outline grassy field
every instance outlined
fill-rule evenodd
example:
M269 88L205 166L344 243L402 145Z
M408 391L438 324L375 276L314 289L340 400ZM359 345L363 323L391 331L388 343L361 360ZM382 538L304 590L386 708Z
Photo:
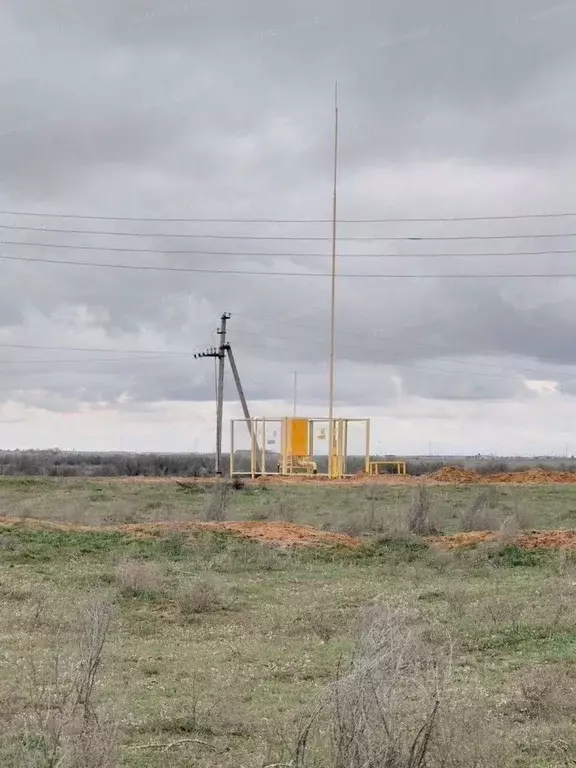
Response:
M286 551L212 532L141 539L113 531L48 531L26 523L31 518L97 525L202 518L214 511L215 492L172 485L79 480L3 479L0 483L0 514L18 518L18 524L0 527L0 765L39 768L181 767L258 768L269 765L345 768L408 767L568 766L576 764L576 559L570 552L522 551L513 544L517 528L572 528L576 519L576 486L472 488L430 487L430 517L436 530L450 532L482 523L505 530L497 544L469 551L445 552L431 548L403 528L415 489L394 486L349 488L289 487L241 489L216 500L229 520L288 520L364 536L364 547ZM382 691L395 738L395 752L378 753L374 741L382 725L365 696L353 687L370 669L370 684ZM392 674L380 655L355 677L348 665L366 651L366 637L389 637L392 628L404 651ZM438 696L440 704L424 763L405 746L427 721L426 708ZM364 723L349 741L363 742L365 753L343 751L351 721ZM322 702L328 702L314 721L303 752L302 725Z
M0 515L77 522L93 525L199 519L211 502L211 487L200 482L182 486L175 482L34 478L7 478L0 478ZM373 533L385 531L396 518L404 516L413 494L413 486L391 485L332 487L328 484L270 485L245 486L241 491L231 491L226 501L227 520L282 520L312 525L330 530ZM576 485L522 486L441 486L428 487L432 515L439 530L448 533L460 530L462 516L482 494L485 498L486 522L498 525L511 515L517 516L525 529L576 528Z

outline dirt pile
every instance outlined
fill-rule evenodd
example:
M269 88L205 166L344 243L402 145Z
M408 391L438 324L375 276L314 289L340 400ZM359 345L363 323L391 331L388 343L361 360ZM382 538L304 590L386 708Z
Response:
M116 528L121 532L134 535L157 536L175 534L193 534L203 530L226 532L251 540L288 548L307 546L344 546L356 548L361 546L360 539L348 535L319 530L311 526L283 522L250 521L246 522L231 522L213 523L207 522L159 523L136 525L123 525Z
M474 471L460 467L454 466L448 466L426 476L426 479L441 482L457 484L479 483L483 481L482 475Z
M540 468L534 468L529 470L521 472L501 473L487 476L486 481L494 483L534 484L576 483L576 473L547 470Z
M455 466L448 466L426 476L423 480L455 484L519 484L536 485L576 483L576 472L567 472L547 470L540 468L535 468L520 472L511 472L483 475L475 471Z
M281 522L225 522L221 523L201 522L162 522L146 524L130 524L115 526L86 526L31 519L0 517L0 527L22 527L31 529L70 532L110 532L121 533L139 538L158 538L178 534L192 537L203 531L227 532L235 536L284 548L335 546L358 548L363 544L360 539L352 536L320 530L310 526Z
M513 541L514 546L529 550L540 549L576 549L576 530L558 530L556 531L535 531L518 535ZM492 532L484 531L480 532L460 533L448 536L440 536L427 539L430 543L447 550L473 547L483 543L496 542L499 534Z
M0 516L0 528L18 528L62 532L122 533L135 538L162 538L177 534L193 537L206 530L224 532L243 538L282 548L340 546L357 549L363 546L362 540L353 536L320 530L311 526L280 522L162 522L146 524L131 524L115 526L90 526L49 521L27 518L13 518ZM514 538L513 545L526 549L576 549L576 530L551 530L522 533ZM476 546L480 544L498 541L499 534L489 531L459 533L445 536L427 537L425 541L440 548L450 550Z

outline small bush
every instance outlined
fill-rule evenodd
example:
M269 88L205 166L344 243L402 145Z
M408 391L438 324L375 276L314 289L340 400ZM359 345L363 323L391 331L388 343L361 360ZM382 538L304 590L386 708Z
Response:
M206 486L195 481L177 481L177 485L179 489L186 492L195 494L200 493L204 493L206 490Z
M250 521L257 522L261 522L270 520L271 516L271 512L268 506L263 506L256 509L251 513L249 517Z
M284 551L243 540L226 537L224 544L220 551L214 553L210 559L209 567L217 572L224 573L271 571L283 570L289 566L292 561L293 553L289 551Z
M548 665L540 664L526 670L522 673L519 683L519 690L515 703L517 710L528 718L551 720L573 714L576 698L576 687L573 673L559 665Z
M231 486L227 481L219 480L213 486L207 500L202 513L202 519L207 522L221 522L225 521L227 517L229 498Z
M496 565L515 567L538 567L551 558L551 553L546 550L529 550L521 548L512 544L513 545L498 546L491 548L487 546L487 556L490 561Z
M4 765L25 766L33 768L113 768L118 764L116 758L116 728L113 721L101 707L98 694L105 647L112 614L111 604L102 598L95 598L86 605L78 620L79 629L76 647L56 650L51 664L41 669L32 655L27 661L27 669L22 688L27 701L21 720L16 722L17 729L10 734L3 733L2 746L7 745L9 754L3 749ZM56 642L62 644L63 638L59 637Z
M430 499L428 489L424 484L420 484L414 493L408 515L407 525L410 532L417 535L430 535L437 532L431 522L430 517Z
M203 578L199 578L194 581L180 587L177 598L178 604L183 614L187 615L214 612L224 609L226 606L221 589L217 585L214 581Z
M497 542L502 547L513 545L516 541L520 532L517 518L513 515L506 518L501 525L498 534Z
M165 573L161 566L153 562L125 559L116 567L115 580L120 592L123 597L156 599L161 597L164 593L165 583Z
M292 754L292 764L300 768L324 765L334 768L418 768L440 764L431 762L441 716L444 683L447 679L449 666L442 652L426 643L415 614L377 602L362 617L360 633L350 663L340 669L338 677L301 729ZM321 761L320 756L329 755L328 762Z
M296 521L297 517L296 511L292 503L288 503L279 497L272 508L272 516L274 520L290 523L294 523Z
M492 488L485 488L479 490L472 499L470 504L461 517L460 526L461 530L467 532L476 531L495 530L498 526L496 515L493 510L497 503L498 497L496 489Z

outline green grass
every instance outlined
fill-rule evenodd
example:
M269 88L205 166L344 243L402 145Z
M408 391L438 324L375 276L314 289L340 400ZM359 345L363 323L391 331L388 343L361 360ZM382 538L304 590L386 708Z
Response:
M200 481L192 489L180 486L176 482L156 483L93 479L21 478L1 477L0 482L0 513L5 515L77 522L88 524L132 523L168 520L192 520L200 518L212 491ZM390 522L406 511L414 489L406 486L352 486L348 488L304 485L265 486L265 490L249 487L231 492L228 505L228 518L234 520L288 520L333 530L374 533L385 532ZM576 485L560 486L492 486L491 512L498 523L512 515L519 516L526 528L576 528ZM434 517L440 530L446 533L457 531L463 514L483 486L432 486L429 490Z
M506 767L572 765L576 759L575 735L576 697L571 688L562 689L563 710L528 717L523 710L522 679L541 665L558 672L562 681L571 681L576 645L576 562L570 553L522 551L512 544L441 553L416 539L394 537L374 530L361 550L337 548L285 552L216 532L140 539L110 531L49 531L19 525L0 530L0 765L17 768L3 750L27 710L32 660L38 675L47 674L56 649L66 656L76 635L78 609L93 594L105 594L115 605L115 615L105 652L99 696L119 723L120 765L134 768L235 767L256 768L287 759L282 745L294 736L295 721L330 683L352 647L359 612L366 603L379 596L412 609L429 628L433 642L450 643L457 696L478 708L478 717L497 738L511 744L515 758ZM193 519L200 515L206 494L165 486L58 480L9 481L0 482L3 513L96 523L126 520ZM397 514L410 499L409 488L337 489L288 488L232 494L229 518L244 519L265 512L273 520L281 506L290 518L336 528L368 513L376 501L382 514ZM539 527L556 526L567 508L576 504L576 489L520 488L502 490L501 505L531 507ZM455 529L459 513L477 491L463 488L433 488L432 511L444 517L446 531ZM141 747L151 743L168 743L187 738L208 742L209 748L194 741L163 750ZM125 586L131 567L142 580L140 589ZM207 590L198 601L197 586Z

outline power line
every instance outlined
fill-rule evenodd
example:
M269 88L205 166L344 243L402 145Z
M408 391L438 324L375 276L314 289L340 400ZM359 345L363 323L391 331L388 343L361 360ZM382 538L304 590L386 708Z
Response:
M270 318L263 318L238 311L234 311L234 315L254 319L260 322L273 323L309 330L322 331L320 327L295 322ZM357 332L342 330L338 330L338 336L347 336L384 342L397 341L397 336L386 336L376 333ZM446 351L444 347L437 344L425 343L411 340L409 345L442 352ZM399 334L412 329L420 329L426 325L423 322L418 324L409 326L402 326L398 331ZM484 367L497 368L504 368L504 366L496 364L476 362L476 364ZM360 349L369 352L377 351L372 348L360 347L356 345L347 349ZM268 337L280 339L291 339L295 337L278 336L277 334L273 335L267 332ZM535 373L543 373L538 369L523 368L524 370ZM253 332L241 329L241 332L251 335L260 335ZM467 361L447 360L449 362L468 364ZM487 353L479 352L478 355L487 354L490 356L498 356L493 353ZM325 344L325 340L317 339L319 343ZM339 343L338 348L343 348Z
M191 233L141 232L82 230L0 224L0 229L15 231L37 232L61 234L91 235L126 237L149 237L195 239L258 241L305 241L328 242L332 240L330 236L259 235L246 235L203 233ZM456 235L434 236L347 236L338 238L338 242L359 242L398 241L407 242L458 241L474 241L555 238L576 237L576 232L564 233L503 234L493 235Z
M493 364L448 359L444 358L443 362L461 365L479 365L485 367L492 367L509 372L508 376L474 369L462 370L454 370L425 366L421 366L407 362L384 360L378 362L391 368L402 368L454 375L469 375L500 379L501 378L516 378L531 372L544 375L544 371L533 369L527 369L521 371ZM86 352L116 352L124 354L150 354L157 358L165 356L182 356L191 357L191 352L127 350L119 350L96 348L83 348L43 345L1 343L0 347L8 348ZM33 360L28 361L14 360L4 360L0 363L43 363L47 364L60 363L115 362L147 361L153 358L132 357L101 360ZM370 353L372 361L375 354L381 350L365 347L336 345L339 350L365 351ZM236 341L236 346L249 348L270 350L270 346ZM309 347L293 347L292 350L307 353L314 353L320 345L320 340L312 340L319 343L315 346ZM570 374L555 371L554 376L559 378L576 378L576 374ZM293 340L286 337L274 336L279 340ZM262 334L243 332L249 335L262 336Z
M29 349L79 352L102 353L111 353L137 355L145 355L162 356L166 355L175 356L187 356L192 357L193 351L151 350L119 349L90 347L76 347L14 343L4 342L0 344L0 348Z
M147 253L159 255L179 255L202 256L270 258L318 258L331 259L331 253L283 252L210 251L200 250L144 248L65 244L53 243L0 240L0 245L49 248L71 250L122 253ZM451 258L486 257L558 255L567 255L576 253L576 249L561 249L559 250L529 251L502 251L467 253L424 253L390 254L347 253L339 254L338 258L366 258L370 259Z
M41 360L0 360L0 364L13 363L44 363L48 364L57 363L117 362L144 361L159 359L166 356L191 357L192 351L113 349L109 348L81 347L73 347L16 343L0 343L0 348L9 348L59 351L116 353L123 355L138 355L142 357L128 357L97 359L56 360L51 359ZM498 364L475 362L471 363L465 360L456 360L443 358L445 362L464 365L474 365L511 371L516 370ZM338 344L338 349L350 351L365 351L371 353L381 351L373 347L357 346L345 346ZM271 335L267 332L266 337L276 339L280 341L291 341L300 342L298 338L276 335ZM263 337L263 333L241 330L240 333L250 336ZM390 341L389 337L384 337L373 334L368 337L377 341ZM524 368L524 371L543 375L543 371L532 368ZM310 339L318 347L323 346L323 340L317 339ZM341 332L342 334L366 337L366 334L347 332ZM312 351L317 347L299 347L303 351ZM253 346L264 349L271 349L265 345L242 345L246 346ZM313 329L313 326L299 325L299 327L306 329ZM389 365L400 365L400 363L393 362ZM243 313L234 313L240 315Z
M502 369L510 372L507 374L498 374L475 370L454 370L443 368L434 368L427 366L421 366L417 364L397 362L392 362L388 360L377 360L376 362L391 368L403 368L413 370L454 375L462 375L479 376L484 378L501 379L517 379L520 377L529 378L521 371L514 371L514 369L504 368ZM265 345L261 345L242 342L236 342L235 346L242 348L264 349L270 351L270 347ZM576 374L560 374L559 372L554 374L556 380L560 381L561 379L568 380L576 379ZM293 350L308 353L315 353L315 348L299 348ZM378 350L370 349L371 359L363 362L369 364L374 362L373 356ZM446 362L469 364L465 361L456 361L446 360ZM545 372L537 372L543 375Z
M120 216L31 211L0 210L0 215L81 220L137 222L164 223L213 223L254 224L329 224L331 219L321 219L302 218L298 219L276 218L216 218L182 217ZM376 218L359 218L339 219L339 223L363 224L378 223L439 223L485 221L497 221L564 218L576 216L576 212L565 211L561 212L526 213L505 215L481 215L437 217L398 217Z
M16 256L4 254L0 254L0 259L21 262L28 262L79 267L87 267L126 270L161 272L173 273L218 274L241 276L326 278L331 276L329 272L278 271L221 269L159 266L153 265L136 265L55 259ZM393 274L371 273L341 273L338 277L353 279L504 279L563 279L576 277L576 272L553 273L467 273L463 274L455 273L448 274L400 273Z
M109 362L148 362L154 358L148 357L146 358L129 358L74 360L1 360L0 364L11 363L15 364L30 363L51 365L53 364ZM432 372L438 372L452 374L466 374L482 376L487 376L491 378L507 378L507 377L475 370L455 370L432 368L415 364L395 361L385 361L385 365L392 368L407 368ZM362 347L345 347L337 345L338 349L366 351L373 355L381 350ZM270 350L270 346L238 342L237 346L250 348ZM57 349L52 347L42 347L38 345L14 345L19 348L42 349ZM308 352L314 352L316 347L296 347L293 351ZM444 362L466 365L476 364L463 361L445 359ZM502 366L502 371L510 371L516 377L523 374ZM77 351L73 348L57 348L71 351ZM2 347L13 346L6 344L1 344ZM155 360L162 356L156 355ZM260 336L262 334L250 334ZM284 337L273 337L280 339ZM174 354L167 352L163 354Z
M544 376L544 372L540 369L524 367L522 371L512 368L494 363L487 363L476 361L471 362L466 360L461 360L448 358L443 355L439 355L443 362L460 365L474 365L487 368L515 372L517 375L523 373L532 373ZM344 345L337 343L336 345L339 350L367 352L371 355L386 350L360 345ZM390 337L384 337L371 334L349 334L384 342L394 340ZM301 341L294 337L282 336L267 332L265 337L285 341ZM325 340L318 339L306 339L319 347L325 347ZM241 328L240 333L250 336L256 336L261 337L262 333L247 331ZM429 345L415 343L415 346L438 349ZM398 365L400 363L390 360L390 366ZM305 328L314 329L310 326L299 326ZM452 371L457 374L460 371Z
M145 355L147 356L133 357L101 358L86 358L64 359L8 359L0 360L0 365L42 364L75 364L79 363L83 364L102 363L131 362L151 362L159 359L163 359L164 355Z

